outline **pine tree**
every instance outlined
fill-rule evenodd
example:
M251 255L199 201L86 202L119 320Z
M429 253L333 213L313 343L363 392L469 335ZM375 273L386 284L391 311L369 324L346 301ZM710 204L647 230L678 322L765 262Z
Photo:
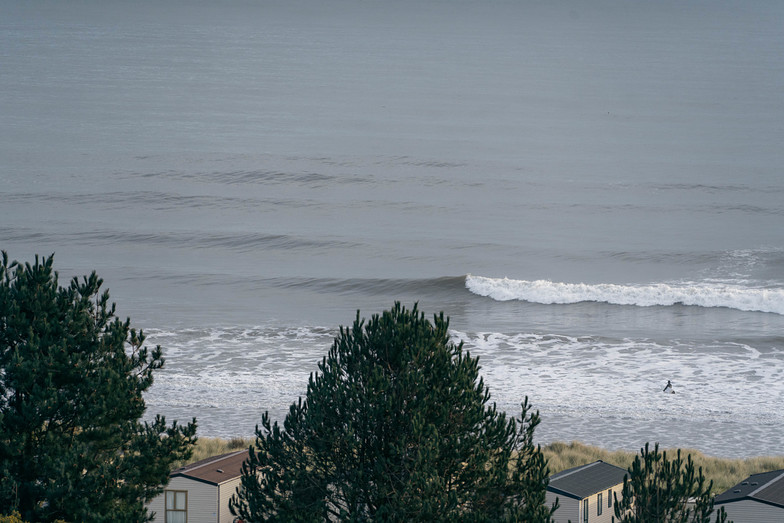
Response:
M546 507L547 465L539 447L533 445L533 433L540 420L537 412L533 414L525 398L520 419L509 419L489 402L490 395L478 373L478 360L449 340L448 321L441 312L430 324L415 306L409 312L397 302L392 309L365 322L358 314L352 328L341 328L329 352L309 379L306 398L291 405L282 428L265 413L255 442L243 467L242 484L230 504L232 512L246 522L267 521L550 521L555 507Z
M26 521L52 521L60 518L71 522L145 521L149 517L143 504L162 490L173 462L190 456L195 439L195 419L187 425L167 424L161 416L151 423L139 421L146 408L142 395L152 385L154 372L164 364L160 346L150 351L144 344L145 335L115 317L115 305L109 306L109 292L99 294L102 281L93 273L80 281L75 277L68 287L59 287L52 256L32 264L10 263L4 251L0 268L0 511L18 511Z
M658 443L651 452L647 443L634 460L624 481L621 500L615 499L615 515L620 523L709 523L714 510L714 500L711 493L713 482L707 484L701 468L696 469L689 454L684 461L678 448L675 460L669 460L666 451L659 451ZM716 523L728 523L723 507L716 515Z

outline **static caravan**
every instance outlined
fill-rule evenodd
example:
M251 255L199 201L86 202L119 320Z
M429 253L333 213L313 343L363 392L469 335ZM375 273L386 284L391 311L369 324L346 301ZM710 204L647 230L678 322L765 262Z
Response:
M729 520L739 523L779 523L784 521L784 469L752 475L716 497L714 507L717 510L723 507Z
M624 476L628 473L625 469L600 461L566 470L550 476L546 495L548 504L554 503L557 497L560 506L553 516L553 522L560 523L615 523L616 519L614 515L614 496L621 497Z
M209 458L187 465L172 472L169 481L163 493L152 500L148 506L149 510L155 513L153 523L232 523L234 519L229 510L229 501L240 481L242 463L248 456L247 450L242 450Z

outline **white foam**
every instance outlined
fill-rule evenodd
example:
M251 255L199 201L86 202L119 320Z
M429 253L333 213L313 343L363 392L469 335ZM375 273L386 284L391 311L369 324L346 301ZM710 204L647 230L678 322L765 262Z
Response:
M468 275L466 279L466 288L473 293L500 301L517 300L543 304L570 304L582 302L599 302L618 305L649 306L669 306L677 304L711 307L723 307L746 311L766 312L784 315L784 289L772 289L750 288L737 285L717 283L657 283L645 285L637 285L565 283L542 280L530 281L505 278L492 278Z
M718 342L695 349L692 345L675 340L665 343L647 340L613 340L601 338L530 334L468 333L454 331L453 335L475 356L480 356L481 371L495 401L507 412L513 412L527 394L535 407L545 415L559 414L573 420L603 418L635 420L626 427L631 431L636 423L656 424L661 418L708 428L714 423L730 424L742 419L746 423L763 425L784 422L779 406L784 390L782 383L782 354L778 351L764 350L736 343ZM722 443L706 438L691 445L717 452ZM667 380L671 380L677 392L674 396L661 393ZM561 437L573 427L561 428Z
M688 341L635 339L531 333L475 332L452 331L453 338L464 342L464 348L480 358L481 374L500 410L519 416L520 402L527 395L544 419L537 436L545 441L575 439L612 448L634 449L647 441L659 441L665 446L679 445L697 448L719 456L777 454L784 417L780 407L784 394L784 350L774 347L726 341L695 344ZM148 332L148 342L162 344L167 361L146 397L149 415L165 414L169 420L198 417L201 435L249 436L265 410L275 419L282 420L291 404L306 393L308 378L331 347L336 330L316 327L223 327ZM748 433L748 427L754 427L753 445L731 439ZM678 392L672 396L661 392L668 379ZM663 431L664 425L678 426L678 430Z

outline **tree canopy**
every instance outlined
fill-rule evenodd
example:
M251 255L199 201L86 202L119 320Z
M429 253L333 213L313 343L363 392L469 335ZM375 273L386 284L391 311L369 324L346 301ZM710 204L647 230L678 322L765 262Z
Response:
M490 394L479 375L478 359L450 340L447 320L441 312L429 323L416 305L410 311L399 304L365 322L358 313L351 329L342 327L330 350L310 377L305 398L291 405L282 427L265 413L243 468L242 483L230 504L232 512L245 521L511 521L548 522L557 506L547 507L545 497L549 469L539 447L533 444L534 428L541 422L537 411L532 413L527 399L523 400L520 419L509 418L489 402Z
M152 422L140 421L146 406L142 395L153 383L153 372L165 364L160 346L150 350L144 345L144 334L115 317L115 304L109 305L109 292L99 292L103 281L94 273L81 279L73 278L67 287L60 287L51 256L28 264L10 263L4 251L0 265L0 507L6 511L16 510L27 521L146 521L149 516L143 504L161 491L168 478L172 462L189 458L195 440L196 422L168 425L160 415Z
M684 461L678 448L675 459L669 459L665 451L660 451L657 443L651 452L647 442L628 470L629 474L623 478L622 500L615 499L615 515L620 523L710 523L714 509L714 500L711 492L713 483L707 483L701 467L696 468L689 454ZM723 508L716 513L716 523L728 523Z

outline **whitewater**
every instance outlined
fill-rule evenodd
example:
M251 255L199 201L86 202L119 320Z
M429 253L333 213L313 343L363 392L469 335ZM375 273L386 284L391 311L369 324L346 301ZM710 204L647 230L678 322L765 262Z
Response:
M265 410L279 421L299 397L342 326L392 307L395 301L449 317L452 339L480 359L482 377L498 407L515 415L525 395L541 413L538 442L578 440L610 449L637 450L648 441L729 457L781 454L784 394L784 38L784 3L776 1L544 2L521 0L264 0L134 2L87 0L77 3L0 0L0 248L21 262L52 253L62 281L97 271L119 312L163 349L166 363L146 397L148 418L161 413L169 420L198 418L200 436L250 436ZM677 394L661 393L669 379Z
M594 284L553 282L545 280L532 281L489 278L469 275L466 280L466 287L474 293L500 301L519 300L543 304L565 304L589 301L620 305L629 305L645 307L656 306L666 306L678 304L708 307L724 307L738 310L784 314L784 289L758 289L729 284L688 282L674 283L660 283L645 285Z

